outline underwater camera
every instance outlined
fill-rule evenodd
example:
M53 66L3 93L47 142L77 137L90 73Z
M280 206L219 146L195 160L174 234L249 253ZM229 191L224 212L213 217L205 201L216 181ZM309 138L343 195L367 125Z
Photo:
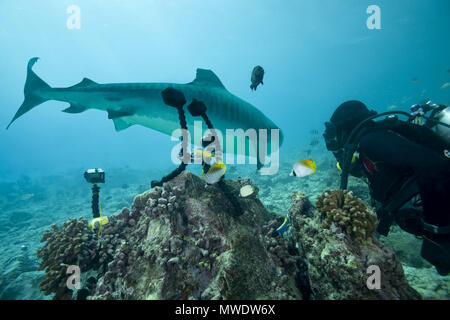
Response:
M84 173L84 177L88 183L94 184L103 183L105 182L105 171L99 168L94 168L96 169L89 169Z

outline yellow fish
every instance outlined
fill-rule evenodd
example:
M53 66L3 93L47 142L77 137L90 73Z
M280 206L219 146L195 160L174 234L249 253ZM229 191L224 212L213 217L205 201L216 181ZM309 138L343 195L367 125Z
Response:
M311 159L305 159L307 160L302 160L295 163L293 166L292 173L291 171L290 176L302 177L310 175L316 172L317 166L315 162Z
M196 149L195 152L196 152L196 156L202 156L206 158L213 158L214 156L214 155L208 152L201 149Z
M217 162L208 170L204 177L204 180L209 184L214 184L218 182L224 175L226 171L226 166L225 164L221 162Z

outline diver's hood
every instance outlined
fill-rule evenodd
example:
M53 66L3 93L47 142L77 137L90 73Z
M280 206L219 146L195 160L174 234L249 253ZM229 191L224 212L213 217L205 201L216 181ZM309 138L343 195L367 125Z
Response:
M349 132L357 125L362 121L378 113L368 109L366 105L360 101L354 100L343 102L336 110L331 117L330 122L334 124L339 130L343 130Z

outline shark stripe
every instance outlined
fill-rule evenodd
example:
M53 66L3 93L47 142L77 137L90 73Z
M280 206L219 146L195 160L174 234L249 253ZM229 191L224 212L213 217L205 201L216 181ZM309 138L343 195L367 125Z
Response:
M89 79L85 79L75 86L64 88L52 88L36 75L32 69L38 58L31 58L27 67L27 79L24 90L25 100L9 124L8 128L15 120L42 103L49 100L55 100L68 103L74 108L65 108L66 112L78 113L90 109L96 109L106 111L114 122L115 128L119 131L136 124L171 135L174 130L179 128L178 115L176 110L164 104L160 92L170 86L183 92L187 100L186 106L194 99L203 101L207 107L207 113L215 127L225 134L227 129L241 129L246 130L250 128L259 129L280 129L259 110L247 102L233 95L225 88L220 80L211 70L197 69L197 75L194 81L186 84L166 83L129 83L99 84ZM193 127L193 123L196 119L186 112L189 130ZM281 129L279 145L284 141ZM223 147L225 153L227 148ZM207 130L206 125L203 130Z

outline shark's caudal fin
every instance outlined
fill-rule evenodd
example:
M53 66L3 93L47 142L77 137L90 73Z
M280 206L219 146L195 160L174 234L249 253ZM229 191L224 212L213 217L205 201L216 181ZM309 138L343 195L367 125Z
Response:
M20 107L7 127L7 130L13 122L18 118L38 105L48 100L40 96L38 91L52 88L49 85L35 74L32 68L39 58L36 57L29 60L27 68L27 76L24 91L25 100Z

